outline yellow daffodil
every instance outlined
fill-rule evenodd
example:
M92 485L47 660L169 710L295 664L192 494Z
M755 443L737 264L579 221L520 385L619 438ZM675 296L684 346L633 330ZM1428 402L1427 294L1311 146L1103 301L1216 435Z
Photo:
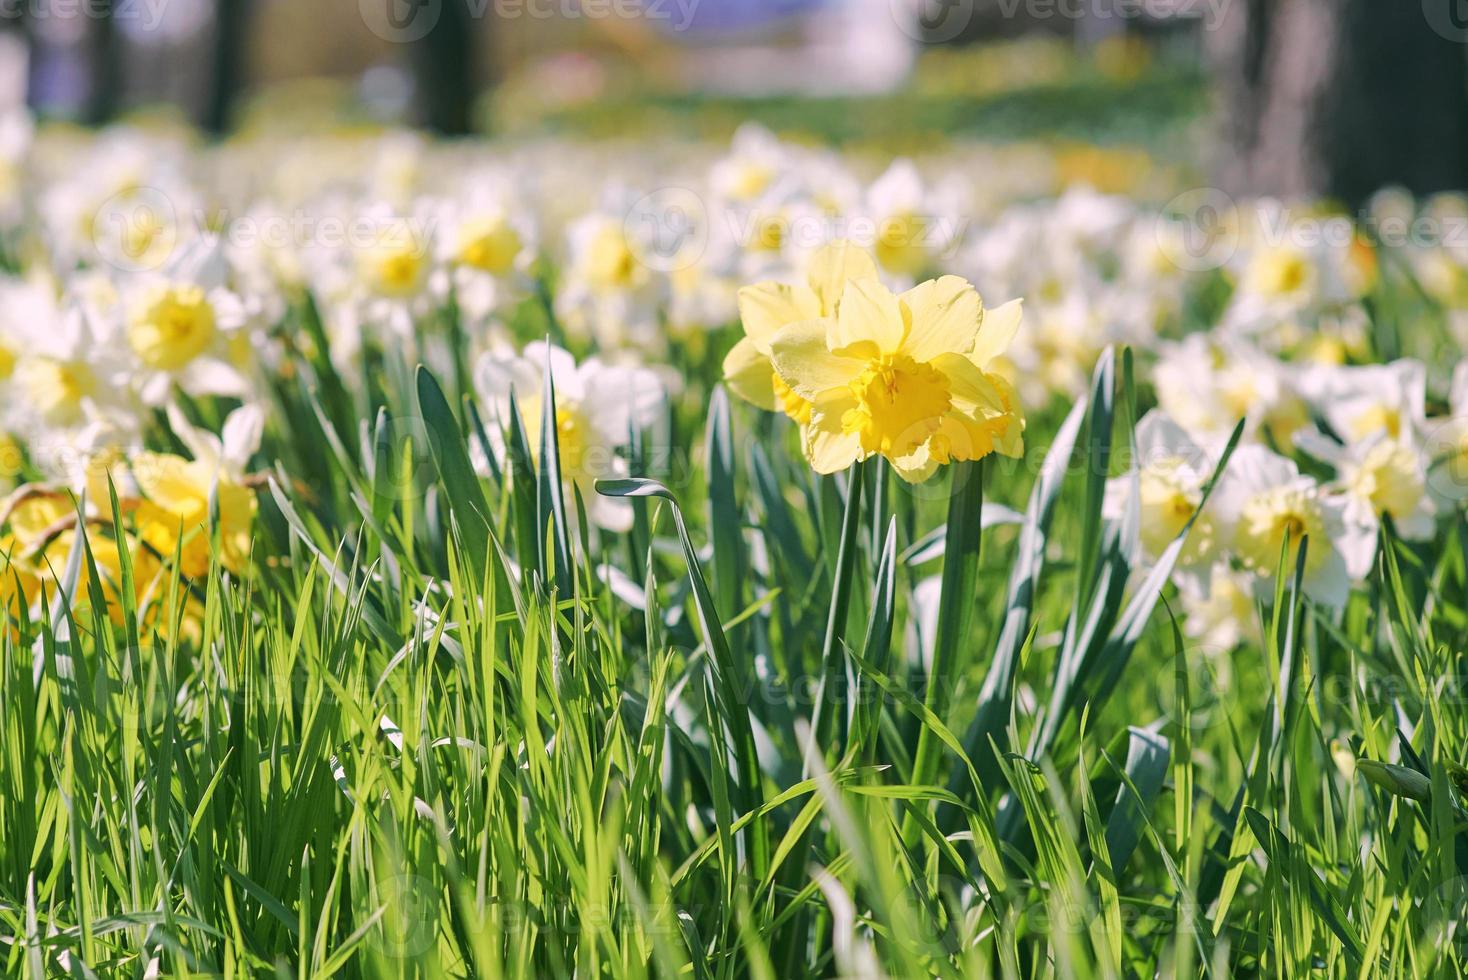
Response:
M218 476L209 465L172 455L145 453L133 460L133 474L147 498L139 504L135 517L141 538L163 558L168 559L178 550L180 554L180 571L186 578L199 579L208 573L210 557L209 512L211 491L217 490L220 531L220 562L227 570L239 572L247 560L256 502L253 490Z
M805 430L805 453L818 473L833 473L877 454L887 458L906 481L919 483L949 461L975 460L994 452L1017 457L1021 451L1024 422L1014 391L1000 375L986 370L1011 342L1021 320L1018 301L986 314L977 291L965 280L950 276L926 282L898 296L875 279L847 279L836 314L795 323L782 329L770 342L772 359L781 381L811 405L811 419Z
M192 460L169 454L142 453L132 457L131 471L143 496L135 511L136 526L143 540L165 560L180 552L180 574L197 580L208 573L210 561L210 517L211 495L217 502L220 564L229 571L239 572L248 561L252 528L257 506L254 491L245 485L244 466L259 444L264 416L256 406L243 406L226 417L220 437L194 428L174 406L169 407L170 426L193 454Z
M0 602L11 616L17 616L21 602L32 607L43 593L54 606L59 585L77 541L75 502L69 495L51 491L21 492L9 513L9 533L0 538ZM86 538L102 589L109 619L115 624L122 625L121 593L121 551L118 540L93 528ZM138 600L152 581L159 567L130 536L125 537ZM80 622L88 621L91 598L91 576L83 567L70 596L72 615Z
M868 253L843 241L825 246L814 255L808 267L807 284L788 285L772 281L741 288L737 297L745 335L728 354L723 365L725 381L731 391L759 407L772 411L782 411L802 426L810 423L812 405L782 380L771 358L771 344L778 331L792 324L836 315L846 282L853 279L877 280L876 264Z

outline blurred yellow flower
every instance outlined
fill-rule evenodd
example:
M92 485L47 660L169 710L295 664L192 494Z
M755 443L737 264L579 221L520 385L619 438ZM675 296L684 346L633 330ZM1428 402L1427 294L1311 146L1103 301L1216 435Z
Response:
M167 284L151 290L136 310L128 326L127 337L130 346L144 364L157 370L176 371L189 364L211 345L216 335L217 323L214 309L203 289L193 284Z
M177 551L181 554L179 571L187 578L198 579L208 574L210 558L210 493L217 495L219 526L219 556L222 567L238 573L249 558L250 534L257 506L253 491L228 478L223 472L203 461L190 461L177 456L145 452L133 458L132 472L146 499L139 503L135 517L140 537L166 561Z
M805 429L804 452L817 473L833 473L878 454L888 459L903 479L919 483L947 462L978 459L995 452L1016 457L1022 450L1024 419L1012 386L989 367L1007 349L1019 325L1022 310L1018 301L986 313L976 290L964 279L947 275L898 295L874 279L848 279L836 314L794 323L782 329L769 344L777 374L793 393L811 404L811 420Z

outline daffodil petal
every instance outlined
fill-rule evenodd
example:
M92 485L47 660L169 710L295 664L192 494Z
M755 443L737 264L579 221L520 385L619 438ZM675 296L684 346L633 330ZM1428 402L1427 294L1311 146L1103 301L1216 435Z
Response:
M862 457L862 451L858 432L846 432L841 420L846 412L855 405L855 399L843 392L827 395L814 407L811 422L803 431L803 445L808 461L818 474L831 474L845 470Z
M928 440L916 446L911 452L891 457L890 461L895 472L908 484L919 484L930 478L940 465L940 461L932 455Z
M878 273L875 263L870 253L848 242L842 241L829 244L817 251L810 261L807 271L809 283L821 307L819 315L832 316L836 314L838 306L843 296L846 282L853 279L878 279Z
M768 282L742 288L738 292L738 307L746 336L761 352L768 353L770 341L780 329L790 324L818 318L822 315L821 302L814 291L805 287Z
M760 352L750 337L744 337L730 350L723 363L724 380L730 391L766 411L776 411L778 406L773 386L774 367L769 356Z
M897 352L901 346L905 329L903 316L898 297L877 280L851 280L846 283L840 308L830 340L830 350L839 353L860 353L867 358Z
M984 310L978 336L968 358L981 368L985 368L997 357L1007 351L1020 326L1022 315L1022 300L1015 299L997 308Z
M902 345L903 352L918 362L929 361L945 353L968 353L973 349L980 331L981 321L987 322L979 295L971 284L958 276L946 276L925 282L901 295L901 299L910 317L908 331Z
M146 498L161 508L176 515L190 516L207 509L212 481L205 478L197 465L176 456L154 453L139 453L132 459L132 470L139 487Z
M1002 415L1009 411L1009 406L1005 404L1002 393L995 383L995 376L982 371L967 358L956 354L946 354L933 359L932 366L943 373L948 379L953 407L964 414L982 417Z
M827 345L827 335L832 326L830 321L822 319L808 321L786 327L776 335L770 347L776 373L797 394L809 401L815 401L825 392L849 385L861 372L866 365L862 360L833 354Z

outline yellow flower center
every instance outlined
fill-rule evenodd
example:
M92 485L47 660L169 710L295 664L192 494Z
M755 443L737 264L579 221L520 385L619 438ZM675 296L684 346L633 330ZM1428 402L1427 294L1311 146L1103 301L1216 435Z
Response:
M638 282L641 266L633 249L620 229L609 226L599 231L591 242L585 261L585 275L594 286L609 290L633 288Z
M951 407L949 383L942 373L927 363L920 363L904 355L885 355L873 362L849 387L858 404L843 415L841 423L846 433L857 433L864 452L891 456L909 454L940 427L941 420Z
M1152 555L1160 554L1178 535L1196 510L1202 499L1201 489L1182 472L1182 459L1172 458L1144 467L1139 474L1139 486L1141 517L1140 535L1144 548Z
M136 261L146 260L162 243L167 229L160 217L150 208L138 208L129 220L125 222L120 242L124 255Z
M165 371L175 371L187 365L207 349L216 336L215 312L203 289L193 285L174 285L162 289L152 295L136 312L128 328L127 336L130 347L148 367Z
M0 343L0 381L9 379L14 372L16 366L17 358L15 350L4 343Z
M457 258L460 264L497 276L510 272L522 248L521 237L515 229L502 219L485 219L467 224L461 231Z
M1290 553L1286 567L1293 567L1294 554L1301 538L1307 535L1312 539L1306 563L1306 572L1314 572L1325 560L1331 546L1324 532L1324 520L1315 489L1302 487L1276 487L1257 494L1245 505L1237 531L1235 547L1245 565L1258 571L1271 572L1276 568L1282 550L1288 542Z
M1353 441L1360 441L1383 432L1394 440L1401 436L1402 420L1399 409L1383 403L1375 403L1354 417L1349 424L1349 434Z
M1346 483L1352 493L1370 502L1377 514L1391 514L1395 519L1401 519L1412 513L1421 499L1425 488L1425 481L1417 464L1417 457L1410 449L1398 442L1381 442L1372 447L1358 466L1346 475Z
M1302 254L1294 250L1281 248L1264 251L1254 258L1248 269L1247 280L1250 290L1268 297L1277 298L1292 295L1307 286L1311 277L1311 269L1308 259Z
M561 465L565 476L572 477L579 475L583 466L587 462L584 458L586 450L586 425L579 412L571 406L558 406L556 411L557 437Z
M392 245L376 249L364 263L364 271L370 287L380 295L396 298L409 298L421 292L427 269L427 257L424 249L417 242L408 242L401 245Z
M774 177L773 169L759 163L745 162L740 165L732 183L731 192L735 200L748 201L757 197L767 189Z
M1259 399L1258 389L1253 379L1247 373L1232 371L1222 381L1219 392L1222 403L1231 420L1247 416L1256 405Z
M786 236L786 222L781 214L768 214L758 217L752 248L757 251L772 252L778 252L783 248Z
M82 400L95 390L96 380L89 366L79 361L65 361L48 357L26 358L19 364L16 375L21 388L43 419L54 424L70 424L80 420Z

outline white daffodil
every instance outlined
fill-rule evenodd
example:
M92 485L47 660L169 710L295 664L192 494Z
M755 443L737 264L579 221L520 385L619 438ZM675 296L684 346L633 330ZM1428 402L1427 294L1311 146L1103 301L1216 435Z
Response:
M163 405L175 384L189 395L243 396L248 390L253 352L249 345L249 318L243 301L226 284L227 267L217 241L202 241L158 274L143 274L127 283L120 311L122 336L131 355L134 384L145 404Z
M1294 462L1258 445L1241 446L1231 458L1215 492L1213 508L1219 529L1219 540L1225 543L1243 568L1255 574L1260 591L1267 594L1283 554L1285 573L1292 576L1301 539L1309 537L1304 573L1304 588L1308 595L1326 606L1343 607L1352 584L1366 575L1375 552L1375 537L1371 530L1348 520L1346 500L1331 494L1314 479L1301 473Z
M1368 287L1375 274L1375 255L1360 241L1349 217L1297 212L1278 201L1263 200L1236 215L1240 244L1230 263L1236 287L1222 319L1224 328L1266 338L1279 322L1301 319L1308 323L1321 313L1355 301Z
M355 218L351 255L356 274L356 312L363 323L387 327L393 337L407 339L414 337L414 322L437 305L439 298L433 291L435 262L435 221L428 203L420 202L414 209L404 212L385 204L372 205Z
M1295 382L1282 364L1240 339L1194 334L1177 343L1164 345L1152 376L1160 408L1203 445L1214 451L1220 450L1240 418L1247 421L1246 433L1266 436L1279 447L1291 446L1294 433L1309 422L1308 408L1295 390Z
M24 165L31 146L34 134L34 125L28 112L21 108L0 110L0 229L14 226L22 216Z
M729 153L716 161L709 171L709 186L719 198L737 204L751 204L763 196L772 185L796 166L797 155L768 130L756 124L744 124L735 133Z
M602 208L575 221L567 232L568 252L555 299L555 309L565 328L577 336L594 338L605 349L652 344L658 340L660 311L668 290L664 259L670 264L676 262L673 239L686 235L686 229L661 227L666 222L695 220L696 215L653 215L650 222L631 217L635 199L624 193L611 195Z
M1376 436L1410 442L1417 440L1425 423L1426 391L1426 369L1421 361L1403 359L1384 365L1318 368L1300 375L1300 390L1322 416L1338 438L1347 443L1362 442Z
M631 527L633 511L629 501L597 495L593 486L597 480L627 477L630 471L623 449L630 443L634 432L642 432L657 424L665 398L664 388L653 371L638 366L609 364L593 357L578 365L572 355L559 347L540 342L527 345L522 355L492 351L481 356L474 369L475 390L497 423L489 426L492 448L503 462L505 447L500 432L509 422L512 395L526 429L532 453L539 454L539 431L544 395L544 374L547 361L554 386L560 463L569 512L574 512L574 491L578 491L593 523L610 531L625 531Z
M960 216L968 211L962 192L954 181L949 180L928 186L914 164L908 160L898 160L868 188L862 208L862 216L871 222L874 239L869 243L882 270L900 284L909 285L934 269L942 258L958 248L967 226Z
M1393 437L1383 432L1375 433L1362 440L1343 445L1314 430L1306 430L1296 435L1296 445L1308 454L1333 466L1337 474L1336 487L1347 502L1346 518L1355 524L1375 530L1382 518L1390 516L1400 536L1410 540L1428 540L1434 535L1436 507L1427 489L1428 458L1416 442Z
M1430 491L1439 502L1451 506L1468 498L1468 360L1462 360L1455 368L1449 393L1449 411L1447 416L1428 420L1425 426L1424 450L1428 463L1427 483Z
M82 146L39 146L38 172L59 175L40 195L40 210L47 239L60 270L85 264L129 272L155 271L169 262L202 231L198 218L203 212L203 199L188 175L188 158L182 143L123 128L109 130ZM58 157L47 166L47 153Z
M1182 625L1184 635L1198 644L1217 650L1230 651L1245 641L1256 642L1260 640L1259 617L1256 604L1254 579L1251 574L1234 570L1224 561L1219 561L1201 575L1178 578L1179 596L1184 615Z
M110 318L98 315L86 304L72 297L63 304L42 288L30 288L5 296L8 342L13 343L15 353L8 380L13 426L52 443L62 434L105 419L113 423L134 416L124 350Z
M1135 430L1136 456L1134 473L1107 481L1104 513L1110 519L1119 520L1134 496L1139 510L1138 541L1145 560L1155 562L1198 511L1203 499L1203 491L1214 469L1214 460L1183 431L1182 427L1155 409L1142 418ZM1217 544L1211 514L1204 512L1195 523L1176 567L1187 573L1205 567L1211 561Z
M505 312L530 293L533 287L531 268L538 250L538 234L531 212L517 201L511 177L496 179L485 177L475 182L461 194L439 204L435 238L440 268L449 276L460 311L472 322L481 323L492 315Z

